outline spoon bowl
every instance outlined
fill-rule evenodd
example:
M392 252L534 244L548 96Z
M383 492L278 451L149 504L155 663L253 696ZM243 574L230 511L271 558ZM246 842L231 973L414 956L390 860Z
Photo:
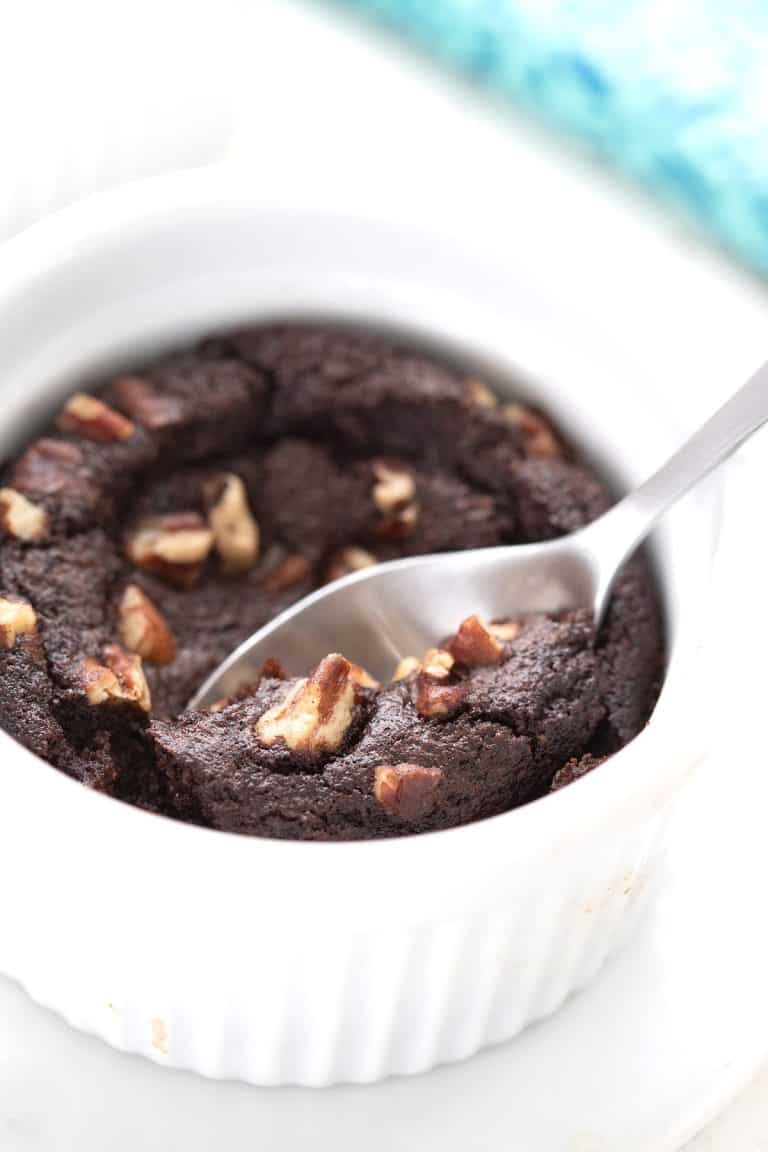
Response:
M534 611L553 613L576 607L593 611L599 575L591 561L588 538L590 528L559 540L540 544L500 547L404 558L352 573L316 591L281 613L236 649L201 687L189 707L204 707L235 692L258 677L265 660L276 659L290 676L303 674L331 651L339 651L383 682L390 679L398 662L405 657L419 655L454 631L458 622L470 609L491 620Z
M614 581L623 563L666 510L726 458L768 419L768 365L764 365L652 476L592 524L555 541L413 557L374 566L352 574L304 598L247 639L211 675L189 703L192 708L206 707L257 680L265 660L277 659L289 675L304 674L330 652L339 651L382 681L389 680L401 658L420 655L456 630L462 618L473 612L490 621L532 612L558 613L570 609L589 609L597 629L606 608Z

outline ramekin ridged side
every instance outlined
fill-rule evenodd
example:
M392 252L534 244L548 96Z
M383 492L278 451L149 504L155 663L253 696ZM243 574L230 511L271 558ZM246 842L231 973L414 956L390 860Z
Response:
M19 977L33 998L60 1013L75 1027L100 1036L115 1047L211 1077L240 1079L260 1085L295 1084L319 1086L342 1082L368 1082L466 1058L483 1047L512 1037L529 1023L554 1011L571 992L587 984L628 933L645 904L665 818L663 813L595 854L574 845L537 872L523 866L504 903L469 898L462 912L446 919L354 931L354 925L310 923L297 935L287 936L280 921L263 923L263 944L229 964L225 953L248 946L236 932L222 942L221 962L198 964L191 953L183 969L176 966L194 939L170 947L171 967L156 959L139 974L135 948L114 933L99 950L87 950L88 928L73 922L71 938L41 945L40 937L17 935L13 956L0 951L0 967ZM145 941L150 952L163 949L163 938Z

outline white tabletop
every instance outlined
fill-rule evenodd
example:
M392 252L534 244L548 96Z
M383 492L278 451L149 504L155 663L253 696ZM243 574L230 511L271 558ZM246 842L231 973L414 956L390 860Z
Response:
M169 87L164 61L177 28L178 4L169 0L158 24L156 4L138 0L120 40L126 49L101 69L97 100L88 63L101 45L115 52L115 29L93 15L103 9L87 0L71 0L51 35L39 37L40 15L64 9L52 1L21 6L5 32L6 43L19 42L0 78L0 129L13 109L11 180L0 193L0 230L10 231L66 200L120 179L188 164L224 159L258 168L267 197L300 185L331 199L339 186L375 211L425 215L448 229L481 232L546 277L558 277L579 309L598 309L619 339L645 344L669 373L670 387L684 394L691 425L765 357L768 305L765 288L690 237L641 198L565 149L389 43L368 38L362 29L297 0L223 1L197 16L183 44L184 59L173 101L157 95ZM96 1041L76 1036L6 983L0 983L0 1146L4 1152L96 1152L175 1147L174 1115L190 1114L200 1137L229 1133L232 1147L265 1142L275 1149L298 1147L298 1128L269 1129L270 1104L257 1107L235 1087L210 1085L110 1053ZM689 1146L696 1152L757 1152L768 1147L768 1067L733 1105ZM485 1072L497 1056L492 1054L409 1087L404 1107L454 1115L445 1103L464 1093L474 1116L489 1117ZM760 1063L760 1051L741 1052L733 1034L733 1052L723 1050L722 1073L712 1074L711 1108L698 1101L698 1125L743 1087ZM330 1093L305 1114L308 1140L316 1123L338 1136L345 1128L365 1136L365 1110L352 1105L341 1119ZM127 64L150 27L155 39L143 84L152 90L144 100L123 99ZM452 1134L441 1124L443 1152L455 1147L507 1148L502 1128L469 1145L470 1129L456 1121ZM762 902L739 922L745 955L765 947ZM19 99L24 44L38 59L37 74L54 78ZM765 549L746 537L743 568L765 571ZM589 1131L568 1152L609 1152ZM712 984L712 998L725 1018L728 980ZM745 468L760 469L760 444L747 448ZM54 79L66 75L53 102Z

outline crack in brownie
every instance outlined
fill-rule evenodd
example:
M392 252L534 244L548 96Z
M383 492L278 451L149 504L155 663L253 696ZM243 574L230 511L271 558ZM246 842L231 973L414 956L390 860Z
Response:
M90 787L176 818L248 834L307 839L372 838L449 827L505 811L580 778L633 738L650 717L660 686L664 655L659 602L650 572L642 555L624 567L598 638L586 612L520 616L490 623L470 614L439 647L404 659L384 686L340 654L330 654L304 677L290 679L272 662L249 689L204 711L184 712L185 704L206 676L237 644L291 603L324 582L395 556L548 539L582 526L609 507L608 491L542 414L519 403L501 403L482 380L378 336L324 326L280 324L253 328L213 339L111 381L97 395L75 392L46 431L4 468L0 499L0 720L7 733Z

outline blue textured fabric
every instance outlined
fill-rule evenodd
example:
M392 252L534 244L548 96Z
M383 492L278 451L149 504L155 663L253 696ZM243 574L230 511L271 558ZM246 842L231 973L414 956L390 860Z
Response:
M757 270L768 274L768 0L341 0L399 30L448 63L569 132L697 222Z

